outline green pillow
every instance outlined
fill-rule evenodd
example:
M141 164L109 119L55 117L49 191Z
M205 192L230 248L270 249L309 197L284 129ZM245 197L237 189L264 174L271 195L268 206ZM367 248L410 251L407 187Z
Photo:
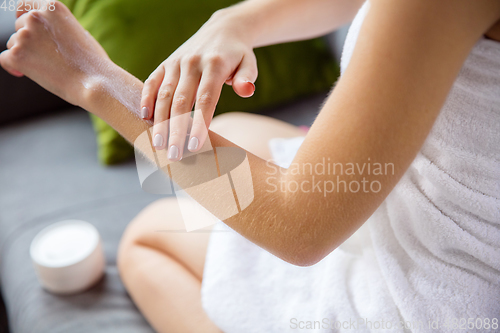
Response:
M103 0L63 0L79 21L100 43L114 62L141 80L144 81L156 67L200 28L216 10L235 4L237 0ZM328 90L333 84L338 75L338 67L323 39L304 41L270 46L254 50L258 60L259 76L256 83L256 93L250 98L244 99L235 94L231 87L225 85L215 114L231 111L256 111L304 96ZM91 115L97 136L99 159L103 164L115 164L133 156L133 148L113 129L96 116Z

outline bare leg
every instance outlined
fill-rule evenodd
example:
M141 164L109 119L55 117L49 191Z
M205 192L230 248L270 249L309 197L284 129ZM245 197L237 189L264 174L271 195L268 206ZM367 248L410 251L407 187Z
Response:
M183 230L184 226L176 198L164 198L146 207L129 225L121 241L118 256L118 265L122 279L129 293L150 324L159 332L221 332L208 317L201 306L200 291L206 252L211 228L206 228L196 232L168 232L164 230ZM270 138L299 136L304 133L294 126L268 117L235 112L215 117L210 129L266 160L271 157L267 143Z
M260 115L240 112L232 112L220 115L214 118L211 124L210 129L225 138L231 140L237 145L266 160L271 159L271 154L268 147L268 141L273 138L286 138L306 135L305 133L297 127L288 123L272 118Z

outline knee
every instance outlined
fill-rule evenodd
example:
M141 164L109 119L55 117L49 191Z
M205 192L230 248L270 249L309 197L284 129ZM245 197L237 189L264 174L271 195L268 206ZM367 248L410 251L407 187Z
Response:
M260 124L261 121L265 119L272 119L268 117L258 114L246 112L235 111L231 112L227 112L219 115L213 119L210 125L211 130L217 133L221 130L223 131L229 128L234 128L235 126L239 126L238 130L241 131L242 127L238 125L245 125L244 129L249 126L254 126Z
M146 207L131 221L125 230L120 241L117 253L117 267L119 272L123 279L126 274L130 271L130 269L137 266L137 258L135 255L136 250L140 247L154 247L154 244L151 240L151 235L154 230L151 226L151 224L158 210L161 200L154 202Z
M219 115L213 118L212 123L211 121L210 129L220 135L224 136L223 134L234 127L238 127L238 124L247 124L248 122L252 122L256 120L259 116L259 115L243 112L228 112Z
M229 123L243 119L249 116L251 117L253 114L245 112L238 111L234 111L232 112L228 112L218 115L214 117L212 123Z
M135 249L134 248L139 245L139 241L141 238L141 236L135 232L137 228L136 224L138 223L134 219L127 227L120 241L117 253L117 259L116 263L120 275L124 280L124 275L129 271L129 267L134 266L134 257L133 253Z
M261 115L243 112L229 112L217 116L213 120L209 128L214 132L240 146L245 149L252 151L252 146L249 146L250 143L255 142L255 134L262 125L264 120L268 120L271 118Z

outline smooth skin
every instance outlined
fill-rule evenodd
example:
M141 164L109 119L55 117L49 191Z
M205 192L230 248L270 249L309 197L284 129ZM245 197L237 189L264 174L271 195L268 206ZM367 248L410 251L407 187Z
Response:
M291 264L305 266L317 263L346 239L371 215L397 183L421 147L430 130L463 63L474 44L485 33L492 37L495 24L500 19L500 1L471 1L372 0L370 11L363 25L349 66L328 99L295 158L293 163L320 163L324 158L341 163L362 163L368 160L395 164L395 174L377 178L383 185L379 193L335 193L325 198L322 193L270 192L265 176L273 169L259 156L248 152L256 198L247 209L223 221L251 241ZM100 75L132 90L143 88L141 82L109 61L63 5L58 3L56 12L34 12L21 16L6 51L0 55L0 64L12 73L18 72L28 76L49 90L103 118L131 142L152 125L150 121L141 120L122 105L101 81L95 80L80 66L74 66L74 60L99 64ZM303 16L289 17L282 13L293 12L284 1L270 1L276 10L253 16L251 10L234 14L235 8L216 16L229 32L235 25L257 36L260 27L266 28L259 40L274 42L302 37L292 28L290 32L280 27L297 24ZM172 316L168 322L184 329L190 320L198 320L215 329L200 309L199 288L195 272L188 268L195 259L175 257L173 252L159 250L158 263L164 263L174 271L175 261L192 274L191 284L172 280L176 288L185 290L188 301L183 305L197 309L198 317ZM177 289L162 289L156 280L133 278L134 263L121 266L131 294L139 281L148 285L151 300L172 297ZM170 330L162 323L158 310L141 307L146 316L159 331ZM85 45L83 58L80 53L61 54L55 51L54 45L75 45ZM208 131L209 138L216 148L236 145L214 131ZM304 175L285 174L283 180L300 182L310 180ZM42 27L43 23L70 33L55 35ZM294 5L307 9L309 1L294 1ZM207 199L198 192L193 197L203 205ZM151 275L168 272L159 267ZM328 176L317 176L320 181L329 181ZM356 175L344 179L362 181ZM250 25L246 26L245 13L249 15ZM195 177L186 172L178 177ZM266 5L261 1L255 0L254 4ZM149 249L157 246L148 243Z

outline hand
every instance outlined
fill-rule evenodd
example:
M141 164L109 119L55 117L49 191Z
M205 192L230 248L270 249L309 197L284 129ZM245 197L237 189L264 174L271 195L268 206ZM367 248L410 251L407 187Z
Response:
M6 50L0 54L0 65L9 73L16 76L21 76L25 75L39 84L46 89L75 105L82 105L83 92L93 86L91 81L96 79L99 68L111 62L103 48L99 44L78 22L66 6L57 1L50 1L51 6L45 10L34 10L27 12L18 12L18 17L15 23L16 32L9 39ZM25 9L29 4L34 5L29 1L25 1Z
M255 90L254 83L257 77L257 64L248 32L236 24L231 23L220 15L215 14L200 30L179 48L155 70L145 82L141 102L141 116L145 119L150 119L154 116L153 143L157 149L164 149L167 145L166 135L170 135L168 143L169 148L168 158L174 161L182 159L187 132L191 122L191 117L184 117L189 114L195 104L196 111L193 118L188 146L188 150L195 152L202 147L207 137L207 130L209 126L224 83L232 85L235 92L242 97L251 97Z

